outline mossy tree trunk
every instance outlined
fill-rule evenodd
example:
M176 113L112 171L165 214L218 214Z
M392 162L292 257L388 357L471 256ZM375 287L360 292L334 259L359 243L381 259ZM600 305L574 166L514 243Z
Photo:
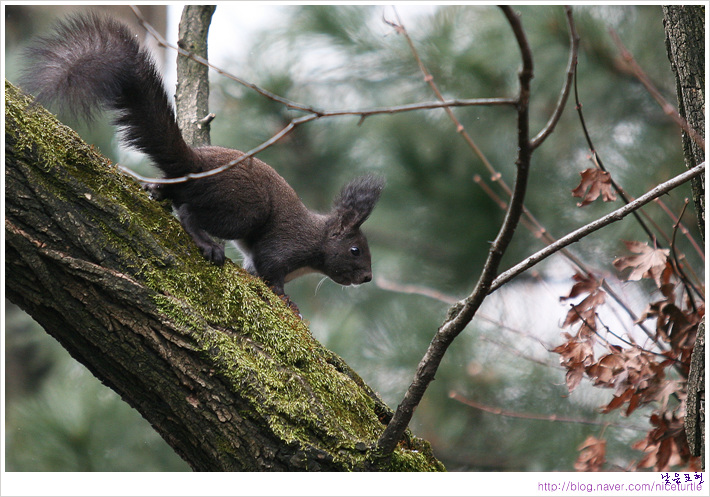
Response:
M667 49L672 68L676 77L677 94L680 114L701 137L705 138L705 103L704 99L705 83L705 7L701 5L669 5L663 7ZM693 350L688 381L688 392L685 428L691 452L700 457L702 469L705 469L705 320L699 326L696 343ZM703 240L705 240L705 175L691 182L699 227ZM701 147L691 139L687 133L683 132L682 140L686 166L691 169L705 160L705 154Z
M442 470L426 442L410 437L388 458L379 458L372 448L392 413L344 362L317 342L306 327L262 282L229 263L220 268L206 262L165 205L151 200L134 181L126 177L68 129L6 81L6 296L36 319L71 355L140 412L194 470Z

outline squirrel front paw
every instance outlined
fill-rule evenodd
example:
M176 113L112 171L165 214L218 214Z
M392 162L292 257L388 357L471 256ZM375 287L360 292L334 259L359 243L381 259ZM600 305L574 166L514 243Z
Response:
M214 243L216 244L206 244L201 247L203 256L210 261L219 266L222 266L225 262L225 253L224 246Z
M284 294L280 294L279 296L284 303L291 309L298 318L302 320L303 318L299 308L298 307L295 302L292 301L289 296Z
M150 197L154 200L159 201L165 200L167 198L164 192L164 188L162 184L152 183L144 183L142 186L143 189L148 192Z

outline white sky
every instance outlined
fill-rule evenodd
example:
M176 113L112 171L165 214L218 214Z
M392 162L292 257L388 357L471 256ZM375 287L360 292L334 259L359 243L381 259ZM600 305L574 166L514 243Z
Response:
M225 65L227 61L244 60L249 43L249 39L254 33L267 27L273 20L278 18L281 11L299 3L284 3L240 1L218 3L216 12L213 16L210 28L208 44L210 61L219 66ZM438 5L425 3L415 4L398 4L391 2L380 3L374 2L367 5L381 5L388 14L392 14L392 4L396 4L396 8L402 21L406 25L411 25L419 15L428 15L435 11ZM168 10L168 39L174 42L177 38L177 28L182 10L183 4L170 4Z

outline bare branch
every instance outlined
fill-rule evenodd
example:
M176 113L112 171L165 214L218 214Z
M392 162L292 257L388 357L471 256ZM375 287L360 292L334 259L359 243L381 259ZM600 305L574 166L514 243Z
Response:
M436 83L433 77L424 64L412 40L400 19L396 9L394 9L397 19L397 23L385 20L386 23L394 27L398 33L403 35L424 77L424 81L428 84L438 99L443 102L445 100ZM486 168L496 180L500 179L500 174L495 171L495 169L490 162L470 136L461 122L456 117L452 110L447 107L446 109L447 114L455 126L457 131L483 163ZM500 181L500 185L509 196L512 192L505 182ZM514 99L510 104L515 105L518 101Z
M578 48L580 39L575 26L571 7L566 6L565 9L569 29L570 41L570 51L566 73L566 79L555 109L548 122L538 135L533 138L531 144L534 149L540 146L544 141L554 130L562 114L569 96L573 80L576 73Z
M247 152L242 156L219 167L206 171L198 173L191 173L182 177L168 178L152 178L143 176L123 166L117 166L120 171L142 182L157 184L169 184L182 183L190 180L203 178L219 174L243 162L269 147L286 135L298 125L317 119L319 117L313 113L299 118L291 120L289 124L271 138L260 145Z
M574 89L576 108L582 129L590 151L592 161L597 168L603 171L608 172L607 168L605 167L601 157L598 155L587 128L582 108L583 107L580 101L577 83L577 76L575 72L574 79ZM657 237L656 237L637 212L633 212L633 216L647 235L653 244L659 244ZM614 190L625 204L628 204L630 201L628 196L622 187L610 176L611 184Z
M509 98L483 98L446 100L442 98L440 102L430 102L406 104L398 106L359 109L328 111L322 110L281 97L222 69L203 58L168 42L143 16L138 7L132 6L135 15L147 31L157 40L160 45L173 49L179 54L214 70L219 74L255 91L264 97L283 104L288 108L310 113L299 118L295 118L283 129L268 140L254 148L238 159L211 170L172 178L152 178L141 175L119 165L119 170L139 181L156 184L169 184L182 183L190 180L203 178L219 174L239 164L276 143L280 139L289 133L298 125L322 118L345 116L359 116L361 121L370 116L385 114L392 114L411 111L454 107L475 106L514 106L517 100Z
M414 378L397 410L377 442L378 451L383 455L390 454L402 437L410 421L414 411L434 377L446 351L453 341L470 322L488 293L500 262L511 240L522 213L532 150L529 137L529 108L530 82L533 76L533 65L532 54L518 15L508 6L503 6L502 9L513 31L521 53L522 67L519 73L520 88L516 107L518 116L518 142L517 175L514 190L501 228L491 247L481 275L472 294L467 298L455 304L450 308L446 319L435 335L418 367Z
M704 172L705 168L705 161L697 166L657 186L637 199L610 213L601 218L594 221L565 236L529 257L512 268L500 274L490 286L490 293L494 292L504 284L546 258L567 246L600 229L612 223L622 219L629 214L644 205Z
M349 115L367 117L380 114L391 114L411 111L455 107L480 106L514 106L516 102L514 98L485 98L442 100L437 102L429 102L406 104L396 106L373 108L331 111L321 111L318 117L330 117L345 116Z
M697 307L692 295L691 288L695 291L699 298L704 301L704 296L703 291L692 284L682 268L676 249L676 245L675 241L680 222L686 210L690 200L686 198L681 212L676 223L674 224L672 237L670 245L670 259L678 276L684 287L687 293L689 303L694 313L697 313Z
M145 18L136 6L130 6L134 13L145 29L157 40L160 45L173 49L181 55L187 57L208 67L214 70L219 74L231 79L240 84L247 87L268 98L286 105L287 107L312 113L318 113L318 111L310 107L284 98L270 92L229 73L201 57L168 42Z
M683 223L680 223L679 226L681 232L686 238L692 246L699 257L701 261L705 262L705 256L704 249L700 247L697 242ZM679 220L667 206L663 201L657 200L656 202L659 207L667 214L674 224L678 222ZM697 275L694 276L697 278Z
M501 408L492 407L473 401L454 391L450 391L449 397L459 402L476 409L493 414L512 418L536 420L555 422L560 422L606 426L613 426L625 429L631 429L643 432L648 431L642 428L605 421L601 421L563 417L555 415L540 415L514 412L505 410Z
M661 107L665 114L669 116L680 128L688 134L704 152L705 146L704 138L692 128L680 114L675 106L671 104L664 98L648 76L626 48L617 33L611 28L610 33L625 62L628 64L640 82Z

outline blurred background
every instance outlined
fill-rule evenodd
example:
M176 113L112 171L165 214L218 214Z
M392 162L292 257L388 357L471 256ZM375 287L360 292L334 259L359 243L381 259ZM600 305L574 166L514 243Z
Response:
M501 198L507 199L441 109L367 117L348 116L319 120L298 128L260 156L288 180L309 207L326 212L343 182L370 171L388 178L382 200L364 226L373 254L374 283L347 289L313 274L286 285L317 339L344 358L393 408L399 403L428 344L446 314L450 300L463 298L472 290L504 212L474 178L475 174ZM549 351L558 344L569 302L559 302L572 286L573 266L557 255L493 294L450 350L410 425L416 435L428 440L449 471L571 471L585 437L604 433L611 468L625 469L642 455L629 446L645 436L650 408L639 409L629 418L598 412L613 392L594 389L586 379L570 396L557 355ZM321 109L334 110L385 107L436 100L404 38L388 22L398 19L391 6L267 6L239 2L219 5L210 29L209 58L222 68L283 97ZM181 471L190 469L138 414L76 362L30 318L9 302L5 302L6 467L8 471ZM661 6L574 6L581 42L578 71L580 95L592 141L615 180L634 197L684 170L679 131L624 66L607 31L613 27L665 97L675 104L675 82L667 59ZM401 6L396 8L423 61L446 98L511 97L516 95L520 53L501 10L491 6ZM551 235L559 237L621 205L594 204L581 210L570 193L591 163L572 97L554 134L534 154L526 205ZM211 72L212 144L248 150L268 139L299 114ZM517 6L534 55L531 122L533 135L546 123L560 92L568 56L568 30L562 6ZM610 262L627 252L621 240L646 240L639 225L627 219L593 235L569 249L616 289L626 304L639 315L648 303L649 286L622 283ZM513 184L516 134L514 110L504 107L454 108L457 117L508 186ZM16 83L23 62L21 52L33 36L44 34L55 19L85 7L5 6L6 78ZM59 116L107 156L144 174L157 174L144 157L120 147L108 120L90 127ZM504 270L544 246L534 233L520 225L500 270ZM170 41L176 38L180 6L141 7L141 11ZM619 335L631 336L643 345L645 337L616 306L609 304L603 322ZM164 68L170 95L174 92L175 52L155 48L156 58ZM703 280L703 263L685 236L677 246ZM663 199L676 216L690 190L686 184ZM449 397L452 391L481 405L519 414L511 417L475 409ZM655 204L645 211L669 235L673 221ZM143 33L129 7L113 6L107 9ZM692 203L684 223L700 244ZM530 419L550 415L600 424Z

